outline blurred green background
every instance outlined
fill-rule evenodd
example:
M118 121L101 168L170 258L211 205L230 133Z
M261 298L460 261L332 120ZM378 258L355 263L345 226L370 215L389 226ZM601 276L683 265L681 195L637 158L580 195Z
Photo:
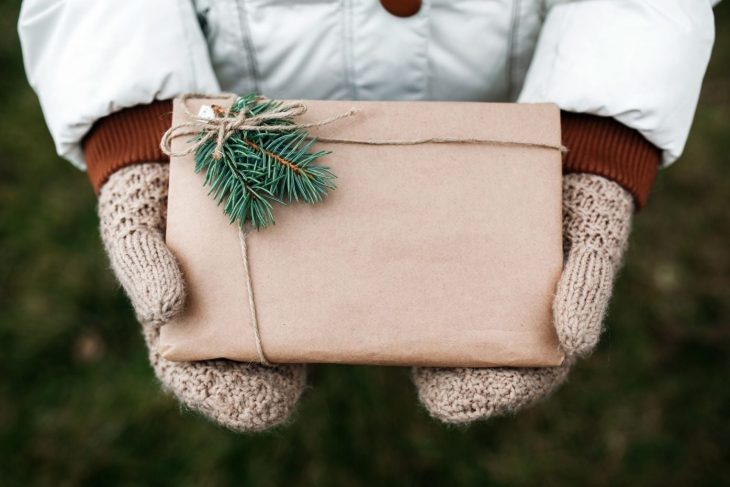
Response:
M141 335L125 298L109 270L98 238L94 196L84 175L56 157L37 102L24 77L15 26L19 2L2 0L0 4L0 217L0 485L355 485L730 485L730 210L730 2L716 8L718 39L687 150L679 164L660 174L650 206L638 216L627 263L616 290L600 350L574 370L570 382L544 403L518 415L463 428L448 427L431 420L419 405L407 370L397 368L312 366L310 384L291 425L251 437L232 433L186 411L161 392L148 365Z

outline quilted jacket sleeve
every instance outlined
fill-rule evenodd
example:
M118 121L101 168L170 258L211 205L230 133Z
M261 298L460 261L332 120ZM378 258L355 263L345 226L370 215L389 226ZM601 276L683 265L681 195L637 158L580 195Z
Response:
M650 142L662 150L663 164L670 164L682 154L696 108L702 81L709 59L714 39L713 1L705 0L585 0L572 2L554 2L549 9L519 102L555 102L564 110L610 117L639 132Z
M202 35L192 3L186 0L126 0L117 2L93 0L25 0L22 5L18 26L27 77L39 97L46 121L56 145L57 152L80 168L86 166L80 142L96 120L127 107L149 103L156 99L169 99L183 92L216 92L220 91L208 54L206 42Z

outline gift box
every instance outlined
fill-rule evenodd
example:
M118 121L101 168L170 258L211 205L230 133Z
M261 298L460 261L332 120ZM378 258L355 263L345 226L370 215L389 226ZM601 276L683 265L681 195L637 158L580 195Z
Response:
M321 204L276 205L276 224L259 230L244 230L226 216L203 184L205 174L194 172L194 153L181 154L194 140L190 137L175 137L171 146L179 155L171 157L166 241L180 265L188 288L184 311L162 327L159 345L162 356L175 362L222 358L240 361L280 363L328 363L484 367L558 366L563 359L552 321L552 301L562 267L560 118L558 108L550 104L501 104L466 102L431 102L319 101L304 101L307 111L296 118L298 123L315 123L347 112L352 115L308 131L319 139L313 148L331 151L319 161L336 175L336 187ZM232 98L175 100L172 125L191 123L191 115L230 107Z

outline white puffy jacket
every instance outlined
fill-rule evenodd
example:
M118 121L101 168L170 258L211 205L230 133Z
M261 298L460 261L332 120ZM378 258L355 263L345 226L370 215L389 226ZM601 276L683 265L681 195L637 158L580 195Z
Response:
M27 75L38 96L59 154L83 169L85 160L79 143L97 119L127 107L173 97L183 92L254 91L278 98L343 99L408 99L555 102L564 110L609 116L637 130L663 151L665 165L674 161L682 152L693 117L714 38L713 0L425 0L418 14L404 18L391 16L377 0L24 0L18 25Z

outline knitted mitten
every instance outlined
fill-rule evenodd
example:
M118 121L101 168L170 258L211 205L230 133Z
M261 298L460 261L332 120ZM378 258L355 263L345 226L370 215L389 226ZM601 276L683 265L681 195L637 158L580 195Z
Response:
M446 422L462 423L515 411L547 395L566 378L569 369L577 357L589 354L596 345L600 335L614 280L627 244L634 205L631 194L617 184L602 177L588 174L569 174L564 177L563 190L563 216L564 250L567 256L563 272L559 281L553 307L554 321L560 343L566 355L565 364L554 368L490 368L477 369L461 368L415 368L413 376L421 400L432 416Z
M169 164L147 163L128 166L113 173L101 188L98 209L102 238L114 272L130 298L136 314L142 326L151 364L164 389L172 393L187 407L200 412L222 425L238 431L263 430L286 420L293 408L305 384L305 371L303 366L279 366L271 367L220 360L195 362L173 362L163 359L157 351L159 328L182 308L185 296L182 275L174 258L164 242Z

